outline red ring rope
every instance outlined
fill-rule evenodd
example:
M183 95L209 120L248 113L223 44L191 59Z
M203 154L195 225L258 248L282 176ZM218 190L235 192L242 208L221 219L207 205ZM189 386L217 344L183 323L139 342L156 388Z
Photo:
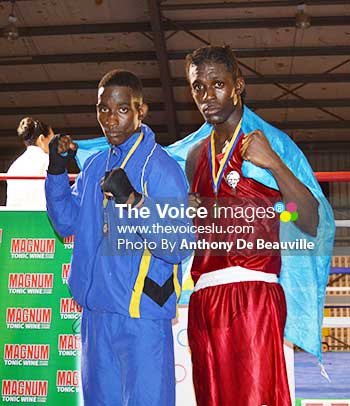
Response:
M350 182L350 172L342 171L344 172L314 172L316 177L319 182ZM10 176L5 173L0 173L0 181L13 180L42 180L46 178L43 176ZM69 174L69 178L72 182L76 178L77 174Z

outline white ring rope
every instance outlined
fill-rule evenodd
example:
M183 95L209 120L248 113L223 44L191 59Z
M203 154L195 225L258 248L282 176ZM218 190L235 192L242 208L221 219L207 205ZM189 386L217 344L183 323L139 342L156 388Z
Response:
M335 223L337 227L350 227L350 220L335 220Z

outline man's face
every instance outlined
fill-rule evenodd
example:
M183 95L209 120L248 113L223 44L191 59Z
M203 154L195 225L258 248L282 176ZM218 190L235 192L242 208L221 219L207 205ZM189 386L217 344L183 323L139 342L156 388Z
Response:
M97 119L109 143L113 145L119 145L123 143L134 133L138 130L144 117L144 106L141 99L134 96L131 88L118 86L108 86L98 88Z
M233 98L235 94L237 95L241 94L244 88L244 82L241 77L235 81L231 72L228 72L227 68L224 64L208 61L198 66L190 65L188 74L192 95L199 110L208 123L216 125L224 123L234 111L236 107L233 102Z

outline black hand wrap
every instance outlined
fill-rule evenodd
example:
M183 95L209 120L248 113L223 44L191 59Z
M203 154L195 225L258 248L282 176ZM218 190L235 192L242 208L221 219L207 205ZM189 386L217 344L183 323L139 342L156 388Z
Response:
M64 173L68 165L69 161L75 157L77 150L70 149L63 155L58 153L58 145L60 138L64 135L56 134L52 139L49 144L49 163L47 172L50 174L56 175Z
M125 172L122 168L113 169L104 181L102 185L102 189L104 192L108 192L112 193L117 204L125 204L128 200L131 194L134 193L135 200L132 205L132 207L137 206L143 197L143 195L139 193L134 189L129 180Z

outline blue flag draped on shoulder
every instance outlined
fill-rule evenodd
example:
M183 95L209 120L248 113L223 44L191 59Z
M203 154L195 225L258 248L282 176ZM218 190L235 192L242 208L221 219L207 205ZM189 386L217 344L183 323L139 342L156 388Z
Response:
M78 150L76 156L76 160L78 165L80 169L82 169L86 160L92 155L101 151L109 150L109 145L105 137L100 137L98 138L90 139L74 141L78 146Z
M244 105L242 129L244 135L258 129L264 132L273 149L282 159L286 165L292 172L312 193L319 203L319 223L316 237L309 236L296 227L293 222L281 223L280 234L280 239L290 241L303 238L313 242L317 248L316 254L304 255L289 253L292 255L282 255L282 266L279 281L284 290L287 303L287 320L285 330L285 337L298 346L322 360L321 344L322 340L321 331L323 317L325 292L329 273L335 229L332 209L326 200L307 160L300 150L286 134L266 122ZM164 148L180 165L184 171L187 155L192 146L210 135L213 126L205 123L195 132L183 139L169 146ZM242 172L245 177L251 178L271 188L278 190L278 185L269 170L257 166L247 161L243 161ZM98 138L94 140L89 140L92 144L87 146L86 141L78 141L79 148L77 156L78 164L82 167L84 156L90 155L85 151L98 144L98 148L109 148L105 139Z

